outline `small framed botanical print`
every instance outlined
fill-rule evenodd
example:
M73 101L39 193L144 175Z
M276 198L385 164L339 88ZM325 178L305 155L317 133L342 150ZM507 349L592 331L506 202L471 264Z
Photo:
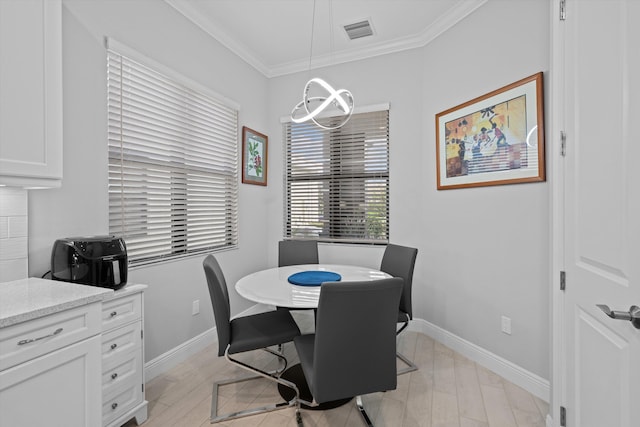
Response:
M248 184L267 186L268 137L243 125L242 132L242 182Z

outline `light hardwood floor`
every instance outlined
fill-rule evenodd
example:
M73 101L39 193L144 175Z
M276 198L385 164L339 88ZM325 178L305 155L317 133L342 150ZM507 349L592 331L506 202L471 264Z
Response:
M375 425L382 427L544 427L549 405L531 394L428 337L415 332L404 331L398 339L399 350L418 365L420 370L399 376L397 390L364 396L364 404ZM224 358L217 357L217 346L212 345L165 373L148 382L146 386L146 395L149 402L149 417L144 427L184 426L189 427L209 426L212 387L215 381L247 376L247 372L231 366ZM220 387L219 412L225 413L279 401L276 385L264 378ZM326 411L301 410L305 426L320 427L364 426L353 401L341 407ZM221 427L243 427L296 426L294 409L289 408L268 413L216 424ZM272 369L276 367L275 359L266 352L258 351L243 355L245 361ZM292 344L287 344L284 349L288 359L295 364L296 355ZM125 427L136 426L131 420Z

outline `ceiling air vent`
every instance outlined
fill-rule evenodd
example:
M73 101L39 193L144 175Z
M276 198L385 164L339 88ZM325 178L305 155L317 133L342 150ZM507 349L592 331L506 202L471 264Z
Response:
M367 19L356 23L345 25L344 28L350 40L356 39L373 35L373 31L370 23Z

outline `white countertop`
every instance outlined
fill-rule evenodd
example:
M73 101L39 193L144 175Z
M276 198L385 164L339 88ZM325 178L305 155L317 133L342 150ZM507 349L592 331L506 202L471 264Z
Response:
M114 293L111 289L36 278L28 278L9 282L0 283L0 328L27 321L68 309L100 301Z

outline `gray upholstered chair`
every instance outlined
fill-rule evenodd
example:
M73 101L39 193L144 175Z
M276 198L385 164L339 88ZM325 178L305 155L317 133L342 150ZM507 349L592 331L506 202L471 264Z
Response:
M311 406L342 399L356 397L356 403L364 420L368 425L372 424L362 405L361 395L395 389L397 385L396 354L396 325L398 306L402 289L402 278L389 278L373 281L351 282L328 282L321 285L315 334L303 335L294 338L294 343L299 356L302 369L314 402L301 402ZM298 425L302 421L298 416Z
M380 270L385 272L394 277L401 277L404 281L404 286L399 306L398 317L398 323L403 324L397 332L399 335L408 325L410 320L412 320L412 285L413 273L418 250L414 248L392 244L388 244L385 250L381 264ZM398 375L417 370L417 366L405 356L398 352L397 357L409 367L398 371Z
M278 266L280 267L293 265L310 264L319 264L319 260L317 241L313 240L284 240L279 241L278 250ZM279 310L288 311L291 309L284 307L275 307Z
M258 375L214 383L212 396L211 423L213 423L297 405L299 407L298 399L224 415L217 415L218 386L224 385L260 377L264 377L290 388L299 396L299 392L295 384L279 377L286 367L287 361L282 354L267 347L280 345L292 341L294 337L300 335L300 331L296 323L288 311L273 311L237 318L231 320L229 296L225 278L219 264L213 255L209 255L203 260L203 265L213 308L218 339L218 356L224 356L231 363ZM262 349L276 356L284 365L283 369L272 372L267 372L259 368L253 367L230 356L234 354L258 349Z
M279 267L292 265L309 264L318 264L319 260L318 252L317 241L313 240L285 240L279 241L278 264Z

